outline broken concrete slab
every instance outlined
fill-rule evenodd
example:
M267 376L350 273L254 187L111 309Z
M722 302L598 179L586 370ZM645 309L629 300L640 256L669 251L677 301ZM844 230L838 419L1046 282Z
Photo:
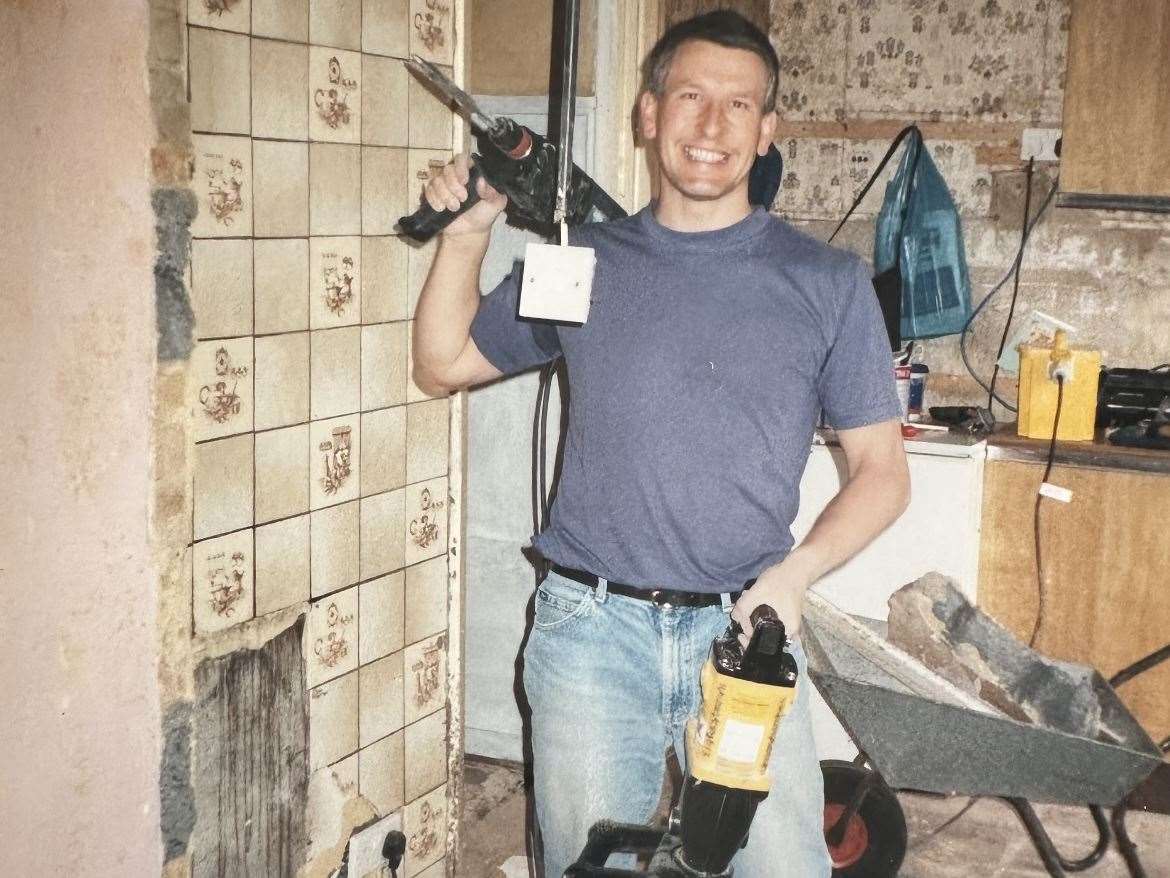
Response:
M888 640L952 683L976 695L1014 719L1094 739L1100 733L1100 706L1095 688L1094 672L1091 668L1049 658L1022 644L1004 627L970 603L947 577L932 572L897 591L889 600Z

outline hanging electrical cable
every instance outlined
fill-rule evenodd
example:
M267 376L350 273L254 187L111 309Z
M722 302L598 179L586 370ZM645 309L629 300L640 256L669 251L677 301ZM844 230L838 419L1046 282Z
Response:
M1064 392L1064 376L1059 374L1055 377L1057 381L1057 396L1052 433L1049 445L1045 470L1035 500L1033 517L1035 562L1037 582L1037 613L1028 643L1030 648L1034 647L1044 619L1046 594L1042 567L1040 519L1041 505L1045 495L1043 489L1049 482L1054 460Z
M990 384L987 407L990 411L995 395L995 388L1000 368L1000 363L1013 319L1018 297L1020 278L1020 270L1023 258L1030 215L1032 187L1034 168L1034 158L1029 158L1025 174L1025 193L1023 219L1021 226L1021 240L1014 263L1012 296L993 367L993 372Z
M967 349L967 337L974 321L1005 283L1016 274L1016 265L1022 262L1022 255L1034 229L1044 215L1058 190L1059 180L1055 180L1032 220L1026 224L1026 229L1021 238L1021 243L1012 265L1004 275L992 288L973 310L960 333L960 353L965 367L970 375L985 392L992 393L993 387L978 375L971 363ZM1016 412L1018 408L997 395L992 398L1011 412Z

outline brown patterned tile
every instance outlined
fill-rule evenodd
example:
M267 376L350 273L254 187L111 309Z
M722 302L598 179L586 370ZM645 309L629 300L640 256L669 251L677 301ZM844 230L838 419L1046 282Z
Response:
M357 589L352 588L314 602L311 606L305 627L304 644L307 684L310 689L353 670L357 667L357 636L358 622Z
M404 878L413 878L444 856L447 836L447 815L446 784L429 794L408 804L404 811L404 833L407 838L407 849L404 861Z
M359 489L361 441L360 420L357 413L329 420L311 422L310 428L310 507L316 509L357 498Z
M222 630L253 618L253 538L251 529L196 543L193 549L193 610L195 630L200 633L209 633Z
M844 116L849 24L848 8L843 3L831 2L806 3L801 0L785 0L773 4L771 39L776 49L781 67L777 93L777 110L783 120L834 120Z
M454 0L410 0L410 52L421 56L432 63L440 65L452 65L454 56L453 9Z
M358 324L361 320L361 272L362 242L358 236L314 238L310 242L310 325L315 329Z
M438 710L445 704L447 691L446 666L447 634L441 634L406 647L404 651L405 697L405 722L411 723Z
M198 342L191 359L191 380L188 385L195 419L195 439L199 441L241 433L253 429L253 374L251 337Z
M198 202L198 213L192 224L192 236L196 238L250 236L252 232L252 167L251 140L246 137L210 135L192 135L195 168L191 186Z
M361 57L360 53L311 45L309 51L308 104L310 140L344 143L359 143L361 128Z
M412 565L429 558L445 554L447 549L447 517L450 503L447 494L447 479L443 477L411 485L406 487L406 565Z
M787 138L777 144L784 162L783 180L773 208L785 217L792 219L830 219L840 217L849 204L843 202L842 171L843 143L840 139Z

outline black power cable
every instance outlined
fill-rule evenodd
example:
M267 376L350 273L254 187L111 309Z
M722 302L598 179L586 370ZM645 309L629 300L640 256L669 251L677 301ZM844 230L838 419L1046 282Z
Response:
M1034 545L1037 582L1037 596L1038 604L1036 617L1028 644L1030 648L1034 647L1044 619L1046 594L1043 574L1041 548L1040 525L1041 504L1045 495L1038 489L1034 507ZM1063 400L1064 375L1057 375L1057 397L1052 434L1049 445L1046 464L1040 487L1047 484L1053 467L1057 437Z

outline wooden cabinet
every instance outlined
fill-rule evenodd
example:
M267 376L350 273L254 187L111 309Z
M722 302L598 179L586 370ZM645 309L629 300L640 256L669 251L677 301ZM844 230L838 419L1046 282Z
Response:
M1170 501L1170 474L1056 465L1049 480L1072 491L1070 504L1045 499L1041 509L1040 541L1044 586L1044 615L1036 647L1054 657L1093 665L1106 677L1170 642L1170 535L1166 521ZM1033 521L1036 494L1043 472L1043 463L988 459L985 467L978 605L1024 640L1030 635L1039 608ZM1118 694L1155 740L1170 734L1170 662L1119 687Z
M1170 211L1170 64L1170 3L1164 0L1072 0L1063 126L1060 205Z

